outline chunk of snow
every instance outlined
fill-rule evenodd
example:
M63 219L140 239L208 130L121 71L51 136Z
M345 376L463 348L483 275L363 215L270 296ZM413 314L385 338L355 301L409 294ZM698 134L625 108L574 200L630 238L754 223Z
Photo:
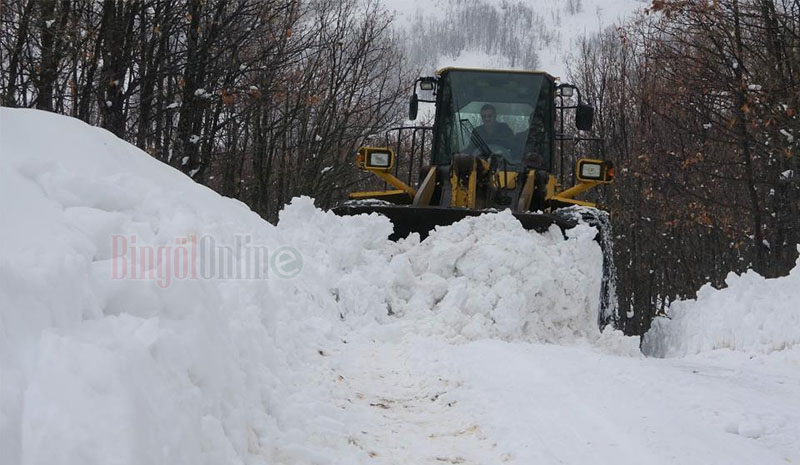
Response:
M195 96L203 96L205 93L205 89L203 88L198 88L194 93Z
M737 433L741 436L753 439L756 439L760 437L764 434L764 426L760 422L749 421L738 424Z

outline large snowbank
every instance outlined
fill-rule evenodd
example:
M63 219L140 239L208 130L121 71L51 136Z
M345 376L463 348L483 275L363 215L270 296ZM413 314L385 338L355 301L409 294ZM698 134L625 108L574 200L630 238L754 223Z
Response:
M667 317L657 318L643 340L642 351L649 355L661 357L678 357L721 349L727 349L752 353L769 353L800 346L800 259L788 276L774 279L767 279L751 270L740 276L732 272L726 279L726 288L716 290L709 284L700 289L695 300L677 301L670 306Z
M608 335L600 337L596 323L602 256L589 227L576 228L565 242L557 231L542 235L523 231L510 214L484 215L437 231L421 244L416 236L397 243L386 241L391 224L378 215L343 218L316 209L309 198L296 199L282 212L277 228L263 221L241 203L221 197L102 130L65 117L29 110L0 109L0 382L0 449L10 464L355 463L369 459L365 450L346 447L355 423L329 401L330 389L319 383L319 372L328 369L325 355L336 349L353 329L380 337L401 337L406 333L428 334L454 342L484 338L558 342L596 341L608 345ZM127 249L176 251L193 238L210 238L231 259L229 270L202 253L197 266L217 266L216 277L179 279L180 261L167 254L143 271L152 278L131 277L136 268ZM264 272L260 279L230 279L239 270ZM260 246L267 255L250 256Z

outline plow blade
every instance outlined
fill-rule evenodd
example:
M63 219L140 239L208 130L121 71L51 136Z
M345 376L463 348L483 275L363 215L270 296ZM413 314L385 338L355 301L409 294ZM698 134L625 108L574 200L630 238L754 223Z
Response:
M428 207L416 207L389 205L345 205L332 209L336 214L342 216L376 213L386 217L392 222L394 231L389 238L395 240L406 237L410 234L416 232L423 240L435 227L450 225L468 217L478 216L488 212L484 211L450 208ZM545 232L554 224L564 231L573 227L578 223L569 219L548 214L522 213L513 213L525 230L534 230L538 232Z

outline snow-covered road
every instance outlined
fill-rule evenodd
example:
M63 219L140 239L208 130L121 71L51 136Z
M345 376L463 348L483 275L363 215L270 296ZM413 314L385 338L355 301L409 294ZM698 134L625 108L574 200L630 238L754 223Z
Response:
M728 351L691 359L668 360L610 355L589 347L568 347L487 340L455 345L417 336L393 342L351 341L327 356L332 359L324 381L332 384L340 408L352 412L353 445L366 451L378 464L500 463L623 464L784 464L800 462L800 370L788 371L786 365L800 368L800 350L776 356L750 357Z
M354 410L361 419L352 424L355 433L349 442L364 451L378 463L500 463L509 459L483 431L475 418L461 408L451 394L461 388L461 382L449 373L437 371L439 361L435 357L430 359L408 344L365 341L348 344L336 357L341 361L340 369L331 372L337 385L336 393L337 405L346 410Z

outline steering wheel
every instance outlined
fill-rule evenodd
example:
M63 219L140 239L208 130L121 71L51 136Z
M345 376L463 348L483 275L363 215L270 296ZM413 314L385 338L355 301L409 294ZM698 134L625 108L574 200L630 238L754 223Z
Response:
M513 164L519 163L521 161L515 159L514 154L511 148L498 144L487 144L491 152L491 156L495 156L503 159L507 162Z
M473 153L473 154L477 156L481 156L485 157L495 155L508 159L511 153L511 149L499 144L486 144L490 152L487 156L480 148L476 148Z

